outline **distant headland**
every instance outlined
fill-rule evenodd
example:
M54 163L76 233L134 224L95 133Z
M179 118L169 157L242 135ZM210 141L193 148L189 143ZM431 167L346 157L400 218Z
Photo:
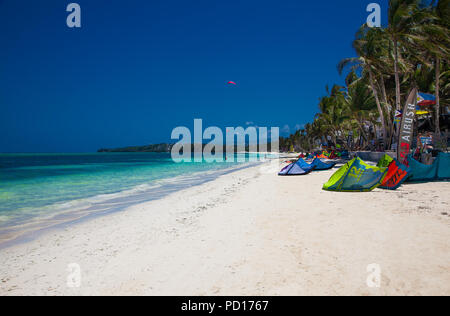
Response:
M159 144L155 144L140 146L132 146L120 148L112 148L114 149L102 148L96 151L99 153L111 153L130 152L128 153L137 152L152 152L159 153L170 152L175 144L163 143ZM264 151L260 146L258 149L259 152L264 152L271 151L271 143L268 143L264 149ZM230 151L238 152L240 151L237 145L233 145ZM250 152L250 146L246 143L244 152ZM223 148L223 152L227 152L228 147L224 145ZM195 147L193 143L190 151L195 152ZM207 144L203 144L202 146L203 150Z
M173 144L162 143L160 144L155 144L140 146L131 146L127 147L110 149L104 148L99 149L97 152L101 153L110 152L157 152L161 153L162 152L170 152L173 146Z

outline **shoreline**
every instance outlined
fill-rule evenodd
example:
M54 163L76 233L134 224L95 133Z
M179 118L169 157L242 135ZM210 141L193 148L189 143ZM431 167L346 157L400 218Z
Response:
M450 295L450 216L442 214L448 209L450 183L407 184L397 191L376 190L371 193L337 193L322 191L321 187L335 170L314 173L303 177L279 177L273 172L262 172L265 166L256 166L223 175L213 181L179 191L163 198L130 207L125 211L99 217L56 231L51 231L30 242L0 250L0 295L269 295ZM381 288L369 288L366 283L368 265L378 263L381 268ZM81 268L81 288L67 287L68 265L74 263Z
M147 184L141 184L131 189L108 194L103 194L77 200L69 200L48 206L61 208L59 211L55 211L44 216L39 216L32 218L25 222L19 224L2 227L0 227L0 250L22 243L31 241L35 239L49 231L56 230L75 224L84 222L97 217L123 211L135 205L163 198L167 196L190 187L200 185L214 180L221 176L251 167L261 162L247 163L240 165L231 165L227 168L212 170L195 172L186 176L180 175L174 178L165 178L153 181ZM70 207L63 207L70 204Z

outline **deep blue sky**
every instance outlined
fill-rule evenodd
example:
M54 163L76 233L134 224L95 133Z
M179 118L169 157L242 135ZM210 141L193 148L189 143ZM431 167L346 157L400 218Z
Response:
M173 128L181 125L192 126L194 118L203 118L206 126L244 126L247 121L262 126L290 126L292 132L296 126L311 121L317 111L318 98L325 93L325 86L344 82L335 69L341 58L354 56L351 43L356 31L367 20L366 6L374 0L323 1L209 0L141 0L116 1L110 0L44 0L38 1L0 0L0 152L79 152L94 151L98 148L168 142ZM82 10L82 29L69 29L66 25L66 6L71 2L80 3ZM225 85L230 80L238 82L236 87ZM378 1L386 11L388 0Z

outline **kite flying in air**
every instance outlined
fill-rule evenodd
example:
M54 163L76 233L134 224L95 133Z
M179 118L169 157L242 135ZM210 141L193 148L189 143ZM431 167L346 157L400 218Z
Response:
M230 81L226 84L231 85L237 85L235 82L231 81Z

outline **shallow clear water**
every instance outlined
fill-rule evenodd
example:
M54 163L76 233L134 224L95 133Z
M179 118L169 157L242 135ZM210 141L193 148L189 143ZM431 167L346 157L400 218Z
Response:
M95 213L111 211L136 203L158 198L180 189L210 180L235 168L247 166L248 163L229 162L225 163L174 163L168 153L96 153L94 154L0 154L0 240L20 230L29 230L49 226Z

